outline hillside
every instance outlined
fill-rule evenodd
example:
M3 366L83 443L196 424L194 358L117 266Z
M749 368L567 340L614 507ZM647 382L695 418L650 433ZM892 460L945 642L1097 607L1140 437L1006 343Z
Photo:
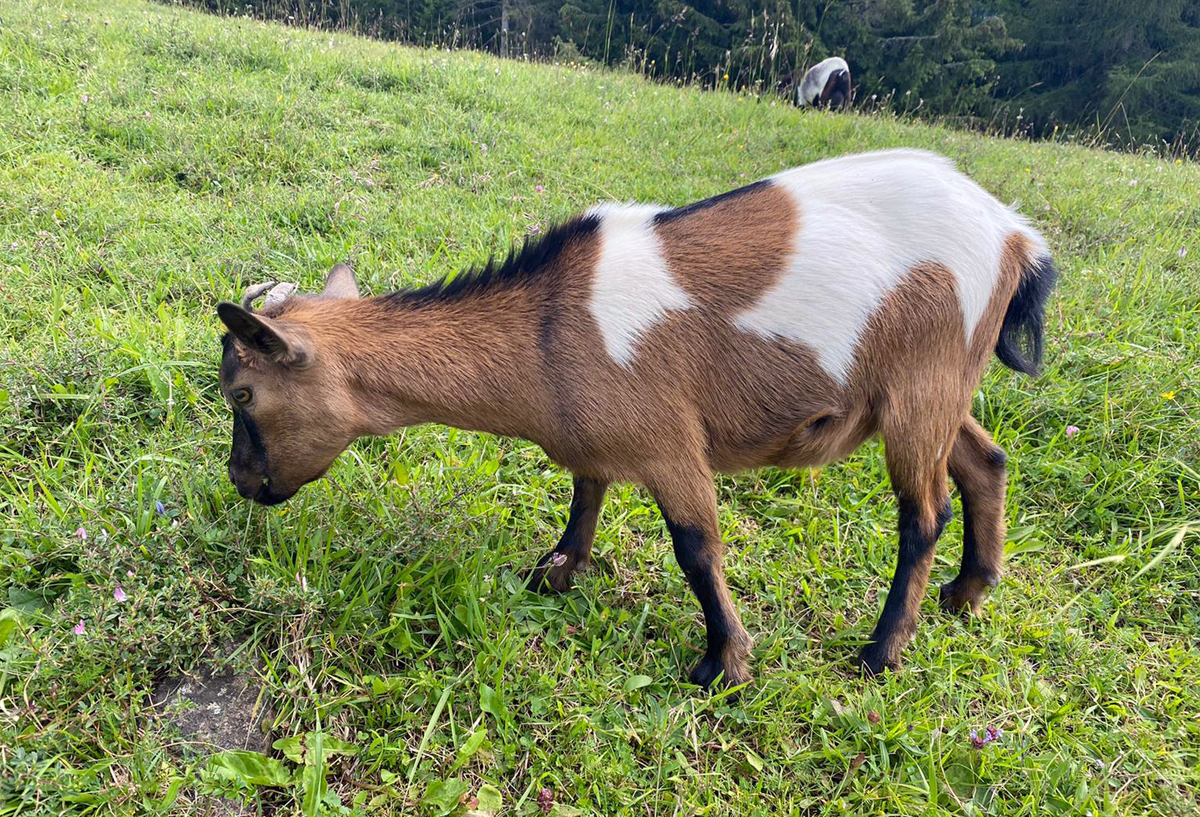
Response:
M751 97L653 85L617 72L508 62L221 18L133 0L0 3L0 598L0 814L207 813L222 792L246 803L243 813L460 813L474 796L482 813L565 814L1191 814L1200 808L1200 564L1200 237L1200 170L1191 164L1055 144L999 140L886 118L801 111ZM1016 201L1050 239L1064 276L1052 307L1045 374L1034 381L993 366L974 411L1009 454L1009 572L977 621L941 615L931 589L904 672L865 682L850 661L872 625L894 567L895 510L877 443L819 474L765 471L720 482L729 581L754 640L755 683L736 700L697 691L684 683L704 631L652 501L638 488L614 487L600 522L595 567L561 598L525 594L520 575L559 536L572 483L532 445L429 426L353 445L326 477L278 509L241 502L226 476L230 415L216 388L220 328L213 305L262 280L290 280L312 290L334 261L352 258L365 289L375 294L470 267L602 199L685 203L815 158L896 145L943 152L1003 201ZM234 669L257 673L272 740L305 734L254 767L210 764L156 710L152 691L165 677L197 669L235 644ZM942 538L933 582L953 576L963 532L956 519ZM999 741L975 750L969 734L999 725Z

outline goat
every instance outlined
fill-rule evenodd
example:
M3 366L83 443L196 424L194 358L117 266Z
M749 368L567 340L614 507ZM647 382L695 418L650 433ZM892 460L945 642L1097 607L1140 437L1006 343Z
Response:
M835 110L849 106L852 101L851 75L847 64L843 58L834 56L826 59L808 69L797 91L797 105L827 106Z
M765 466L797 468L838 461L879 433L899 511L899 556L889 595L859 662L871 674L899 667L901 649L912 637L939 535L951 514L947 473L961 492L965 525L961 572L940 590L943 608L975 612L1002 574L1006 456L968 411L990 353L1015 370L1034 375L1041 360L1043 308L1058 276L1041 235L940 156L919 151L894 150L820 161L678 209L641 205L602 205L553 229L496 265L420 288L361 299L351 269L336 265L319 297L280 293L257 313L249 301L216 307L226 328L219 386L235 415L229 474L241 495L271 506L319 477L352 440L427 421L531 440L574 475L574 493L563 537L532 569L529 587L565 591L573 573L587 565L605 491L616 480L647 486L665 519L677 560L704 612L708 649L690 677L698 685L746 683L751 645L726 585L713 475Z

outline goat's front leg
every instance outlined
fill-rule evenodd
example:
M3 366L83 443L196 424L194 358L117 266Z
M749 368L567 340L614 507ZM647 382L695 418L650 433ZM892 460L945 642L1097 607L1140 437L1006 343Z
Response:
M717 525L716 498L712 476L707 471L685 469L647 483L664 517L673 542L676 558L703 610L707 633L707 646L705 656L690 674L691 682L707 688L721 676L725 686L736 686L752 680L747 664L752 642L741 623L726 583L723 566L723 545Z
M572 574L586 566L589 561L601 508L608 482L577 476L574 480L574 492L566 528L554 550L544 555L530 573L527 586L530 590L541 591L548 589L564 593L569 587Z

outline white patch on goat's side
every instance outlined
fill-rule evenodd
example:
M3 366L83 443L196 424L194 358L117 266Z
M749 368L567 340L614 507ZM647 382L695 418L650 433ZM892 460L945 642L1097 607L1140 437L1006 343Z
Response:
M968 346L997 281L1005 239L1014 232L1027 236L1037 251L1044 251L1045 243L1023 218L999 202L955 168L950 160L924 151L892 150L827 160L780 173L770 180L792 195L798 208L800 226L786 271L756 304L733 318L737 328L768 338L783 338L812 348L825 371L844 387L848 382L864 328L882 301L916 265L928 262L942 263L953 274L963 319L964 338Z
M601 332L608 355L619 365L629 366L634 358L639 337L664 318L670 310L687 310L694 304L670 275L653 222L654 216L665 208L649 205L622 205L606 204L593 208L588 214L600 218L600 252L593 275L589 309Z

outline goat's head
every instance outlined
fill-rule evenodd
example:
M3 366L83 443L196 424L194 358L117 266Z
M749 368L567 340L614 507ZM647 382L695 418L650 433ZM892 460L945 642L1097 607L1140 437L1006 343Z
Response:
M329 274L321 296L295 296L293 284L263 284L246 290L240 305L222 301L216 311L228 330L223 340L223 356L219 377L221 392L233 410L233 437L228 466L230 478L242 496L270 506L289 499L301 486L322 476L340 452L362 433L354 411L346 372L322 345L321 338L304 319L305 306L322 299L358 298L358 289L351 269L337 264ZM261 311L254 312L253 301L264 293L268 296Z

